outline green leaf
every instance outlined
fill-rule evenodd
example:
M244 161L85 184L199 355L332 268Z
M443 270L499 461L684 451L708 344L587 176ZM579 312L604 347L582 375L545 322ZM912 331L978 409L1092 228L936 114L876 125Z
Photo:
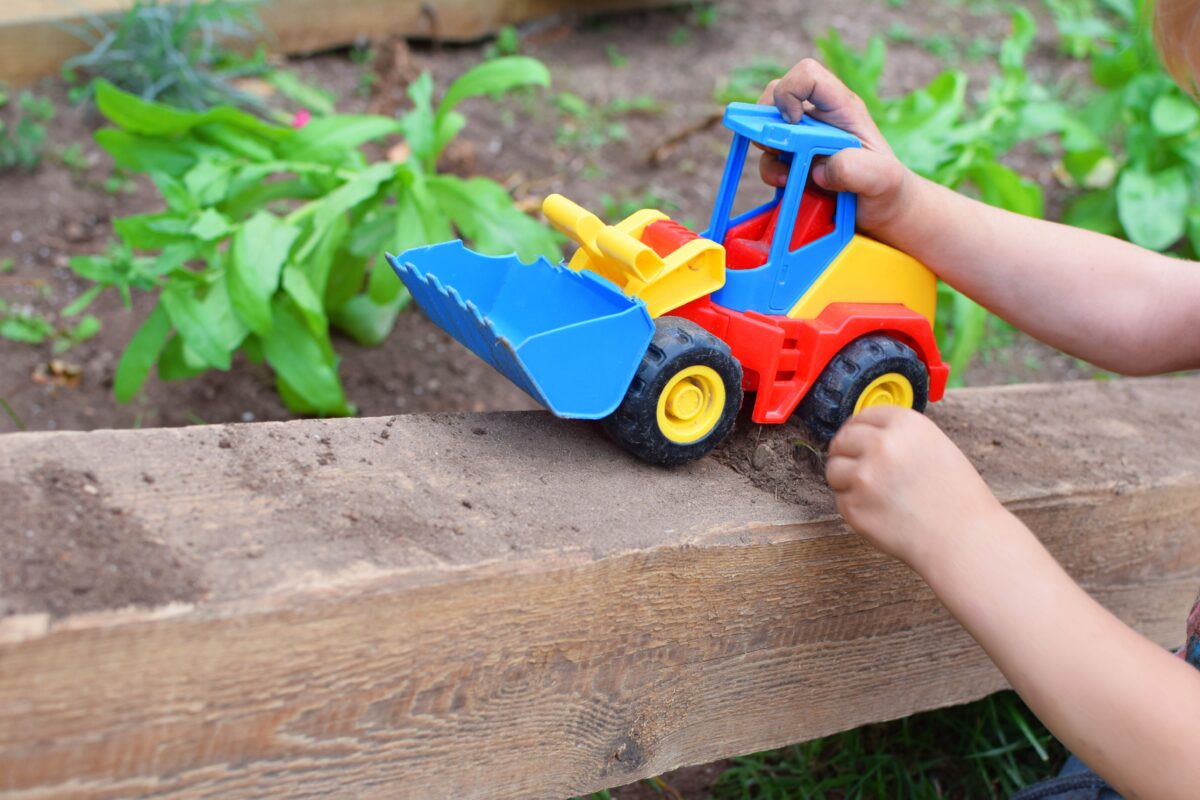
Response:
M0 337L28 344L39 344L54 334L55 330L53 325L47 320L35 314L7 315L0 309Z
M1189 241L1191 245L1193 258L1200 258L1200 205L1195 205L1188 209L1187 226Z
M383 258L375 263L368 280L367 293L374 302L384 304L391 302L406 292L404 285L388 262Z
M334 223L320 231L316 236L315 243L311 249L311 254L294 262L305 271L309 283L320 297L326 297L326 290L331 282L331 275L335 276L342 271L347 235L350 228L348 217L344 215L336 219ZM357 287L348 292L347 298L357 291ZM361 263L365 263L366 254L358 258Z
M225 281L218 281L210 286L197 288L178 283L170 284L160 296L160 303L164 306L172 324L183 338L185 343L207 365L225 371L231 367L231 355L245 338L248 329L235 315Z
M190 216L194 214L198 208L195 200L189 192L182 180L167 174L159 172L151 173L151 178L159 190L171 211Z
M1112 187L1103 190L1090 192L1077 196L1070 201L1064 211L1062 221L1067 224L1110 235L1119 235L1121 226L1117 213L1116 194Z
M303 82L292 72L285 70L273 70L265 76L268 83L275 87L282 95L303 107L320 114L325 115L334 113L334 103L336 98L333 93L312 85Z
M383 342L393 329L397 315L408 303L411 298L405 287L400 283L401 291L389 300L377 301L366 293L355 296L333 314L332 321L339 329L364 346L375 346Z
M130 132L155 137L170 137L186 133L199 126L220 123L272 140L286 138L290 133L289 129L265 122L250 114L228 106L216 107L203 112L185 111L165 104L143 99L119 89L101 78L96 83L96 104L100 111L113 123Z
M95 99L98 109L113 123L130 132L157 136L180 133L190 129L202 115L196 112L186 111L163 104L143 99L119 89L105 79L98 79L95 86Z
M311 331L318 336L327 334L328 322L321 297L315 292L303 270L294 265L290 264L284 268L282 283L285 292L294 301L296 308L300 311Z
M227 235L230 231L228 220L221 214L213 209L209 208L204 210L193 224L188 228L191 234L204 241L214 241Z
M272 305L273 321L271 333L260 339L264 356L281 381L281 394L292 411L330 415L347 415L354 413L346 400L338 375L336 357L328 337L315 335L304 320L303 316L289 297L282 295L275 298Z
M1176 167L1153 174L1140 167L1132 167L1124 170L1117 184L1116 198L1119 219L1131 242L1146 248L1161 251L1178 241L1184 234L1185 218L1190 192L1190 185L1185 169Z
M180 177L196 163L195 156L172 142L140 136L107 127L94 133L94 139L113 159L119 167L137 173L160 173Z
M1194 103L1172 92L1158 96L1151 107L1150 120L1156 132L1161 136L1167 137L1186 133L1194 129L1200 121L1200 112Z
M191 378L201 374L208 369L207 365L190 351L184 343L182 337L175 335L167 342L158 359L157 370L159 379L165 381L171 381Z
M994 160L977 163L968 170L966 177L976 185L984 202L1017 213L1038 218L1042 218L1044 207L1042 191L1037 183L1023 177L1010 168Z
M205 159L197 164L183 176L183 184L195 202L202 206L213 206L224 200L230 188L232 177L231 171L234 165L227 162L221 163Z
M186 240L190 237L193 223L178 215L170 212L152 214L136 215L117 219L113 223L114 231L126 245L137 250L156 250Z
M84 292L70 304L62 309L61 315L65 317L71 317L80 313L88 307L91 303L106 287L100 284L91 287Z
M366 142L400 133L402 129L399 121L387 117L368 115L335 115L315 119L294 134L281 148L282 157L297 161L315 161L336 165L340 165L355 157L359 157L357 148Z
M1002 44L999 59L1001 67L1005 70L1023 71L1025 58L1033 44L1036 37L1037 29L1036 23L1029 11L1018 6L1012 14L1012 31Z
M482 252L493 254L517 253L522 259L529 260L541 254L556 259L561 255L556 239L550 230L514 207L511 196L497 183L485 178L461 179L451 176L436 176L428 179L429 190L460 231Z
M384 182L394 178L400 165L388 162L382 162L367 168L320 200L315 201L302 211L312 214L312 229L297 252L296 259L298 263L302 263L316 247L324 230L347 212L373 196Z
M271 300L280 284L280 275L293 244L299 235L301 230L266 211L260 211L241 226L233 238L226 277L233 306L239 318L255 333L263 336L270 331L272 315Z
M826 66L863 100L873 115L878 113L882 106L878 91L886 59L886 46L882 37L872 35L864 53L858 53L848 47L842 40L836 28L830 27L825 36L816 41Z
M172 330L171 321L161 299L135 333L127 345L117 365L114 380L114 395L119 402L127 402L135 396L147 378L151 369L157 360Z
M521 86L537 86L548 87L550 83L550 72L542 62L530 57L517 55L499 58L481 63L460 76L451 84L438 108L435 119L435 128L439 126L446 115L466 98L502 93Z
M966 369L982 345L986 331L988 311L970 298L958 292L953 293L953 339L948 360L955 385L959 385L965 376Z
M273 160L276 154L270 138L260 136L237 125L224 122L211 122L196 126L194 134L204 141L216 145L226 152L254 161L263 162Z
M426 170L432 172L438 155L437 134L438 124L432 106L433 83L431 75L426 70L410 83L407 92L413 103L413 108L405 113L399 121L401 129L413 155Z

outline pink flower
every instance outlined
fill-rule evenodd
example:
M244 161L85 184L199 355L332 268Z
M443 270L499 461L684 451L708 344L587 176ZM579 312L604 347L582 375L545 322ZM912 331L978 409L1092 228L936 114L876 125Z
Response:
M302 109L295 113L291 122L291 127L294 129L299 129L304 127L311 121L312 115L308 109Z

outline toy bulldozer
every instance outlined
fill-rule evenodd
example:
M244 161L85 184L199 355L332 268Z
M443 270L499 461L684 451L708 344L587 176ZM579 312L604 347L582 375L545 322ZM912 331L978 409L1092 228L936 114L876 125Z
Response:
M599 419L612 438L642 460L663 465L681 464L707 454L730 433L745 393L753 393L753 422L782 423L797 411L817 437L828 440L848 418L869 405L891 404L920 410L942 396L948 376L933 335L937 279L926 267L907 255L855 232L856 196L827 192L808 179L812 159L861 144L847 132L808 118L788 124L774 107L735 103L728 107L723 121L734 135L709 228L699 235L654 210L642 210L611 227L559 194L548 197L542 207L550 222L580 245L569 264L524 263L514 256L491 257L472 252L457 241L409 250L388 260L428 317L560 417ZM751 141L791 159L788 181L768 203L733 217L733 203Z

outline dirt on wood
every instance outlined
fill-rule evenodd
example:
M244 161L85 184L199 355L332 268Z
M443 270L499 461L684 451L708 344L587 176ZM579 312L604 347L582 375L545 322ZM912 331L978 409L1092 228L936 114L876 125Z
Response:
M106 489L93 472L75 470L56 462L46 462L19 482L0 482L0 615L43 611L54 617L133 605L151 607L199 598L204 590L197 565L149 533L127 510L111 503Z

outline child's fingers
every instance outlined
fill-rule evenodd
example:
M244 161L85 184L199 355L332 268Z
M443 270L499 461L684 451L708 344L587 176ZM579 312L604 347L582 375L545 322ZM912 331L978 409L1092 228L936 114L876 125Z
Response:
M894 159L881 153L861 148L847 148L831 156L813 162L812 177L816 184L831 191L848 191L869 197L876 197L895 190L903 180L903 167Z
M878 429L873 426L860 423L857 416L846 422L831 442L829 448L829 455L834 456L842 456L856 458L863 455L869 448L873 439L878 433Z
M827 459L825 475L828 484L836 493L850 490L856 468L854 459L844 456L831 456Z
M773 151L766 150L761 154L759 166L761 179L768 185L775 187L782 187L786 185L789 173L789 166L780 159Z

